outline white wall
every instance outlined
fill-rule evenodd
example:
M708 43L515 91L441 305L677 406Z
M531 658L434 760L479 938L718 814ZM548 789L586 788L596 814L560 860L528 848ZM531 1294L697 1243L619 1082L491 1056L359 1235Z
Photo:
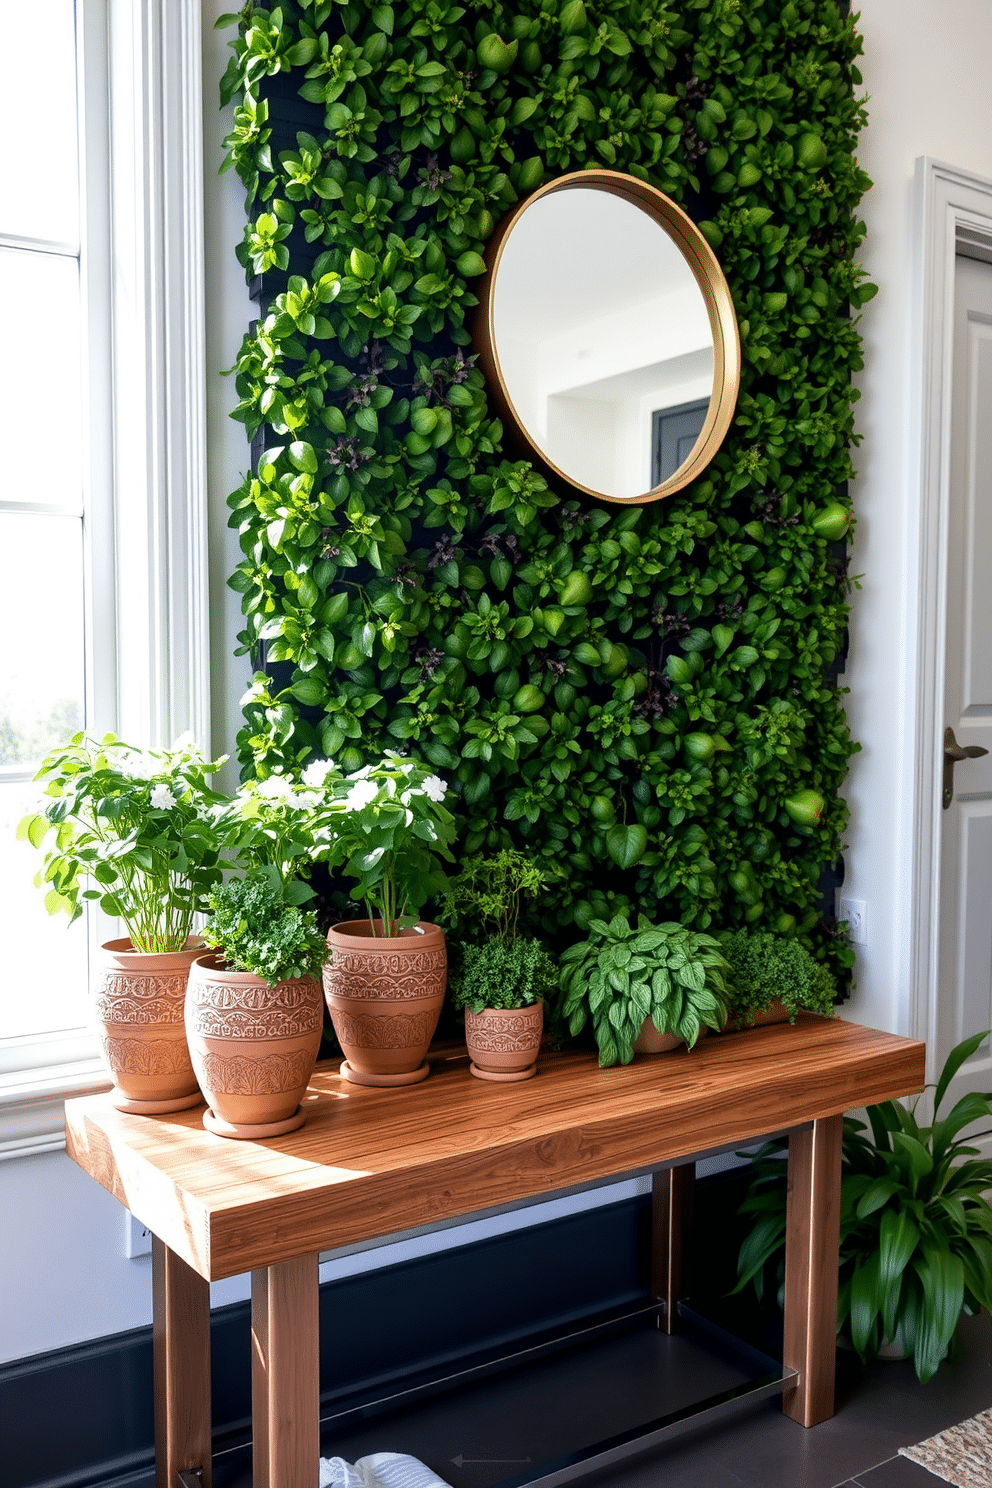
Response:
M856 420L864 441L854 458L859 472L853 493L859 522L850 571L863 577L855 598L846 684L852 689L847 706L852 732L864 747L853 759L847 792L852 811L844 893L867 901L869 943L858 951L858 989L844 1013L855 1020L903 1033L911 1032L907 956L910 931L908 897L910 783L916 766L901 729L907 661L903 636L913 597L908 591L906 489L912 429L909 379L913 250L913 180L915 160L923 154L992 178L992 4L983 0L862 0L859 25L864 38L863 73L870 123L861 138L860 163L874 183L861 208L869 232L862 259L880 294L864 308L865 371L857 379L862 392Z
M908 926L899 899L904 803L895 766L900 757L901 618L908 598L899 553L905 473L913 161L923 153L992 177L992 101L988 60L992 53L992 4L987 0L944 0L937 12L930 0L860 0L871 122L862 140L861 161L875 184L862 209L870 232L864 262L882 292L866 309L863 327L867 347L858 425L866 440L857 456L859 528L851 570L864 576L856 599L847 682L852 729L865 748L853 763L849 794L853 810L845 891L868 900L870 943L859 957L859 989L847 1011L854 1019L905 1032L910 990L899 978ZM0 1163L0 1275L5 1279L0 1358L16 1358L150 1321L149 1262L123 1258L123 1211L62 1153ZM227 529L224 499L248 464L243 429L226 418L235 400L233 381L215 375L233 362L249 311L234 248L241 235L241 188L234 175L216 176L227 119L214 111L215 81L225 66L227 35L210 29L227 0L205 0L207 247L209 446L213 557L214 749L233 751L247 660L230 660L239 623L238 599L223 583L236 562L236 539ZM214 1290L216 1303L246 1295L245 1282L237 1279ZM392 1258L455 1239L451 1234L394 1251ZM465 1238L475 1238L508 1220L468 1227Z

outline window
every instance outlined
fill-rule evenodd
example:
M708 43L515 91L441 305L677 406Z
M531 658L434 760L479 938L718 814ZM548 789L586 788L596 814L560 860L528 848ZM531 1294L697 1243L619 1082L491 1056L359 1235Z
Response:
M141 743L166 743L189 727L209 745L204 424L201 71L200 0L49 0L40 33L37 10L16 0L0 0L6 42L0 112L7 147L0 210L0 304L4 306L5 356L0 366L0 551L8 639L0 679L0 894L9 926L20 930L23 962L0 994L0 1158L60 1145L60 1094L103 1082L94 1039L85 1027L88 980L85 929L48 917L32 880L40 858L12 840L12 825L36 794L30 782L39 755L85 722ZM42 36L44 67L22 67L18 59L35 58Z

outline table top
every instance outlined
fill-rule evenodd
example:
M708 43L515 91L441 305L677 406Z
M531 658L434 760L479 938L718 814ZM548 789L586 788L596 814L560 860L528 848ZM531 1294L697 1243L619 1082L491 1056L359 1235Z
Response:
M66 1102L67 1153L202 1276L213 1280L322 1250L343 1247L651 1169L878 1101L918 1092L924 1084L925 1044L842 1021L804 1015L796 1022L706 1038L692 1051L637 1057L631 1065L600 1070L594 1054L574 1051L542 1056L536 1078L519 1084L494 1084L471 1077L464 1048L431 1051L431 1077L419 1085L388 1089L355 1086L340 1078L337 1062L319 1064L306 1098L307 1123L296 1132L263 1142L224 1139L202 1128L202 1108L152 1118L118 1112L105 1094Z

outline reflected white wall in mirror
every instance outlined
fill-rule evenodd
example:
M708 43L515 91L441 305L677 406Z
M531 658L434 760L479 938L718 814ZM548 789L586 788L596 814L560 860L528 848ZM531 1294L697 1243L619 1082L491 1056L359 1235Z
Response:
M617 195L580 186L546 195L528 206L505 241L493 288L493 328L505 390L530 438L553 464L572 480L620 500L641 496L652 488L652 414L712 396L714 380L713 337L703 293L679 248L648 213Z

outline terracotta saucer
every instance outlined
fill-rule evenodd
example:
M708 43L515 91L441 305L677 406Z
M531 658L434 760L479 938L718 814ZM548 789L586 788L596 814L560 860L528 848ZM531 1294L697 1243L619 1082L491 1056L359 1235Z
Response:
M508 1071L504 1072L490 1071L478 1067L475 1063L470 1062L470 1072L476 1077L483 1080L503 1083L518 1082L529 1079L537 1073L536 1064L519 1071Z
M116 1091L112 1092L110 1097L112 1105L120 1111L132 1114L153 1115L171 1113L193 1108L203 1103L202 1093L198 1090L190 1095L162 1100L144 1100L129 1098Z
M208 1108L202 1118L205 1129L219 1136L236 1139L251 1140L262 1140L291 1132L302 1126L306 1118L301 1106L293 1115L280 1121L267 1123L230 1123L216 1116L212 1109Z
M416 1084L426 1079L430 1073L429 1063L425 1060L418 1068L412 1071L390 1074L378 1074L362 1072L354 1069L346 1059L340 1065L340 1074L351 1083L373 1087L398 1087Z

